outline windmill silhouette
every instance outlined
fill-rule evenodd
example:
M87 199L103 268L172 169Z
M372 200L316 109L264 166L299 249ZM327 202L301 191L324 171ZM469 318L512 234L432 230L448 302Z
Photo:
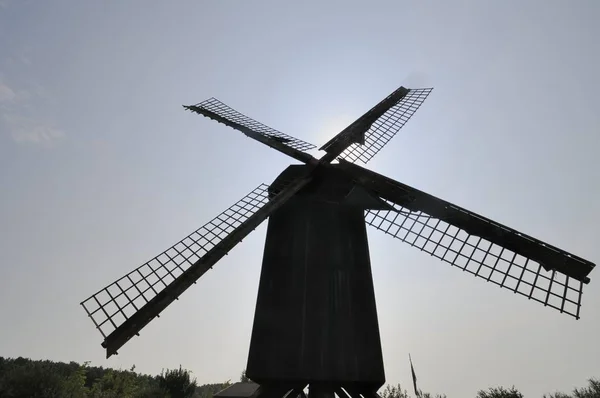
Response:
M359 166L355 162L367 163L413 115L433 89L409 89L400 87L320 148L325 154L318 160L306 152L316 146L277 131L241 114L214 98L185 108L231 127L260 142L301 162L288 167L269 185L263 184L209 222L154 258L86 299L81 304L104 338L102 345L110 357L178 297L265 219L269 218L247 368L247 376L261 385L254 396L279 398L284 396L295 397L308 385L310 397L375 397L385 378L366 230L367 224L469 273L579 319L583 285L589 283L588 275L595 266L590 262L455 205Z

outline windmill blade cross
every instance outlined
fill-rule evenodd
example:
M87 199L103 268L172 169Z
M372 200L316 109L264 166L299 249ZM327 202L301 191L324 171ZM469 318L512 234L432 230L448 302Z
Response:
M383 367L372 284L365 227L362 220L362 209L367 208L365 223L467 272L575 317L579 318L583 285L590 282L589 275L595 264L458 206L354 164L357 160L366 163L385 146L414 114L431 92L432 88L412 89L400 87L321 147L327 153L318 160L306 152L315 146L262 124L238 112L214 98L184 108L234 128L247 136L306 164L289 166L270 186L263 184L209 222L151 260L84 300L81 304L104 338L102 345L109 357L146 326L250 233L271 215L261 277L255 322L249 360L248 375L261 383L280 379L281 346L296 347L305 335L303 327L309 335L323 328L334 330L333 324L355 325L358 318L373 333L364 334L369 340L360 369L348 379L355 383L358 376L368 388L363 391L354 385L340 384L337 388L346 396L377 397L375 392L384 382ZM299 389L311 380L326 380L325 372L336 379L349 368L328 353L328 360L341 366L313 373L323 362L323 340L316 332L311 341L317 348L314 365L298 358L304 365L295 370L296 385L274 384L260 394L281 396L293 388ZM335 279L342 268L365 284L359 301L342 303L357 308L372 308L357 315L352 311L330 311L326 304L333 293L326 281ZM291 313L305 311L309 303L312 313L327 315L310 326L302 316L288 321L295 324L290 330L303 330L301 334L288 334L282 329L271 329L274 307ZM308 273L317 278L306 285L314 291L320 285L322 300L302 293L289 295L290 300L282 305L282 295L273 294L273 287L301 286L287 278ZM347 261L338 254L348 246L355 250ZM356 343L351 338L343 352L351 352ZM298 197L279 213L273 214L298 193ZM306 264L317 264L318 272L307 272ZM263 354L268 350L274 359L270 365ZM264 350L264 342L277 342ZM349 292L342 297L359 298ZM286 170L301 170L292 176ZM337 336L330 335L331 342L337 343ZM349 212L336 206L352 207ZM306 245L297 243L308 237ZM319 260L304 261L303 256ZM286 361L297 355L292 351ZM282 263L293 269L280 268ZM283 379L292 380L286 372ZM338 159L339 165L329 164ZM290 257L301 261L289 262ZM348 282L347 287L358 286Z
M85 300L82 305L105 339L103 345L107 351L107 357L112 355L188 288L243 238L295 193L310 181L312 171L318 167L325 167L352 142L365 143L365 132L381 118L386 129L390 129L390 118L398 113L396 109L388 118L382 116L401 102L412 91L401 87L382 101L324 147L328 153L319 160L304 152L315 146L266 126L240 113L214 98L183 108L215 120L240 131L251 138L309 165L307 177L292 184L261 208L256 207L234 221L238 223L242 217L249 216L225 236L213 232L220 227L212 221L160 255ZM370 156L374 155L393 135L377 134L366 135L368 142L371 136L378 137L380 144ZM208 249L197 243L206 237L199 230L217 237L217 242L209 241L212 246ZM415 111L432 89L417 90L419 101L417 106L409 109ZM214 219L227 224L223 217L246 198ZM400 117L399 128L409 119ZM359 141L351 141L359 134ZM372 150L366 146L362 150ZM185 270L181 264L187 265Z
M107 358L112 355L176 299L244 238L290 198L311 180L308 175L278 187L268 186L263 184L211 221L153 259L86 299L81 304L105 339L102 344L107 353Z

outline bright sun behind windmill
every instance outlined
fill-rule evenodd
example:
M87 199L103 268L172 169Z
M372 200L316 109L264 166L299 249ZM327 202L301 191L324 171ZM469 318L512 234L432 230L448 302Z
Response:
M366 230L367 224L469 273L579 319L583 285L589 283L588 275L594 267L592 263L479 215L354 164L357 160L366 163L381 150L417 110L432 90L400 87L320 148L326 154L318 160L306 152L316 146L277 131L241 114L214 98L185 108L238 130L250 137L301 162L285 169L270 185L262 184L238 202L167 250L83 301L82 305L104 338L102 345L110 357L193 284L256 227L269 218L246 376L261 385L254 395L272 398L295 397L309 384L309 395L316 397L376 397L378 388L385 382L382 354Z

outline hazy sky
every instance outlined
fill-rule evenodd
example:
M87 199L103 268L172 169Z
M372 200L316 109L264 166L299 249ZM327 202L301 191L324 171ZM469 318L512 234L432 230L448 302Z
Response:
M291 160L235 131L180 108L212 96L270 126L319 146L400 85L436 88L428 100L394 140L369 163L369 168L508 225L595 262L600 261L597 229L600 222L600 45L600 1L549 1L329 2L303 2L302 6L273 2L135 1L121 2L0 0L0 356L86 362L109 367L131 367L152 374L180 365L193 371L200 383L237 379L246 364L266 226L266 222L110 360L105 360L100 336L78 303L179 240L263 182L271 182ZM411 352L421 389L466 398L491 385L516 385L527 397L583 385L588 377L600 377L600 274L593 272L583 297L582 319L578 321L464 273L373 229L369 235L387 381L411 386L407 353Z

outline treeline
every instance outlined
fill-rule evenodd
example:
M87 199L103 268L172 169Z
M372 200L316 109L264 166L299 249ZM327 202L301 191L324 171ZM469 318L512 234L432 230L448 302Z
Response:
M0 357L0 398L212 398L214 394L230 385L229 381L221 383L207 384L198 386L196 380L189 371L181 368L165 370L156 376L135 373L135 366L128 370L117 370L73 362L67 363L44 360L32 360L20 357L15 359ZM576 389L570 394L558 392L542 398L600 398L600 380L591 379L587 386ZM478 392L476 398L524 398L517 388L494 387ZM410 398L409 393L399 385L394 386L388 385L379 393L384 398ZM447 398L442 394L433 395L428 393L420 392L420 398ZM242 371L241 381L249 381Z
M544 395L543 398L600 398L600 380L594 379L590 379L587 386L582 388L575 388L571 394L561 392L557 392L549 395ZM515 387L505 388L506 387L492 387L486 390L479 390L475 398L524 398L524 395ZM379 394L384 398L410 398L412 397L407 390L402 388L400 384L394 386L388 385ZM439 394L433 395L419 391L419 398L446 398L446 394Z
M199 387L190 372L182 368L163 371L160 375L154 376L135 373L135 366L128 370L118 370L94 366L90 366L86 363L82 365L75 362L66 363L43 360L32 360L20 357L15 359L0 357L0 398L211 398L217 392L228 386L230 382L201 385Z

